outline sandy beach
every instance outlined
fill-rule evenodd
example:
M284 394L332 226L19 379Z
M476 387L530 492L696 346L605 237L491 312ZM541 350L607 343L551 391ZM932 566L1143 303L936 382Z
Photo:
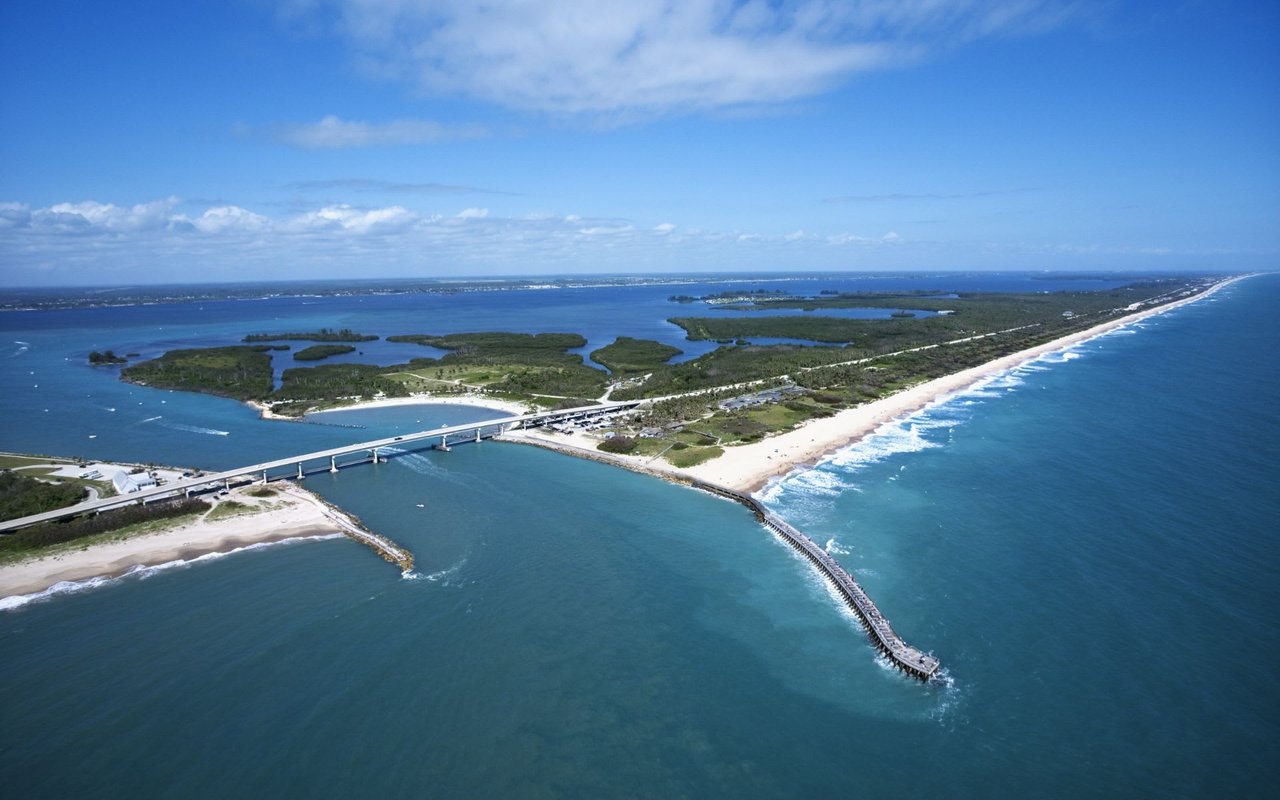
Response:
M340 535L341 529L329 516L333 511L311 493L285 482L277 482L270 487L278 493L274 497L258 498L248 494L249 487L235 490L227 497L257 510L213 520L203 517L179 521L173 528L79 549L74 542L57 547L55 552L0 566L0 597L35 594L64 581L82 581L90 578L119 576L135 568L192 559L210 553L226 553L249 545L293 538Z
M509 431L504 440L526 443L668 479L696 478L746 492L756 492L770 482L858 441L884 425L965 390L993 376L1051 352L1062 350L1145 318L1206 298L1238 278L1219 284L1197 296L1149 310L1140 311L970 369L916 385L891 396L821 419L810 420L795 429L750 444L727 447L722 456L691 468L680 469L659 458L608 454L597 449L598 439L583 433L562 434L540 429ZM174 528L80 549L64 544L51 553L0 567L0 598L38 593L60 582L121 575L134 568L191 559L205 554L228 552L248 545L302 537L340 535L342 529L332 516L339 513L310 492L284 481L271 485L277 494L269 498L252 497L249 486L234 490L228 498L255 508L253 512L210 520L203 517L176 523ZM387 398L353 404L350 409L432 404L481 406L513 414L527 413L523 404L476 395L454 396L417 395L404 398ZM274 416L268 407L254 403L266 419Z
M419 405L455 405L487 408L515 415L528 413L527 407L521 403L478 394L451 394L447 395L415 394L408 397L384 398L356 402L346 406L311 412L308 416L351 410ZM268 404L256 401L247 401L249 405L258 411L263 419L269 419L298 422L306 419L275 414Z
M810 420L795 429L754 443L726 448L724 455L679 473L742 491L754 492L764 487L769 481L816 462L822 458L860 440L883 425L906 416L996 375L1051 352L1062 350L1135 322L1208 297L1223 287L1242 278L1234 278L1215 285L1199 295L1151 309L1139 311L969 369L922 383L888 397L840 412L829 418Z
M839 412L831 417L809 420L794 429L753 443L726 447L723 456L683 470L657 458L615 455L596 450L598 440L582 433L557 434L541 430L511 431L503 438L545 447L565 453L611 463L628 469L670 479L695 478L745 492L757 492L770 481L813 464L827 456L858 441L884 425L965 390L993 376L1051 352L1062 350L1135 322L1208 297L1241 277L1222 282L1194 297L1116 318L1082 331L1001 358L982 365L916 385L885 398Z

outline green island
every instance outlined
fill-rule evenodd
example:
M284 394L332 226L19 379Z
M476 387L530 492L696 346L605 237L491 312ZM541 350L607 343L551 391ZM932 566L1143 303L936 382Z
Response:
M138 363L121 371L121 380L142 385L207 393L245 401L262 399L271 393L273 388L273 376L270 357L260 348L244 346L229 346L172 350L155 359Z
M567 351L587 346L586 339L579 334L483 332L438 336L421 334L389 336L386 341L413 343L451 351L440 359L415 359L408 364L392 368L395 377L415 391L448 390L460 391L483 389L502 397L538 401L595 398L604 392L607 375L586 365L582 356Z
M128 358L116 355L112 350L108 350L101 352L95 350L89 353L88 358L89 364L94 366L105 365L120 365L128 363Z
M124 380L268 402L275 413L292 416L370 398L481 393L542 408L570 407L604 399L649 401L627 424L597 432L608 447L688 466L716 457L726 446L755 441L938 377L980 365L1123 316L1195 294L1214 282L1206 277L1139 281L1107 291L948 295L933 293L887 294L827 294L796 298L764 290L724 292L714 297L756 307L809 309L807 316L709 316L672 318L690 338L732 342L686 362L670 363L680 349L656 341L622 337L590 354L608 373L586 365L580 352L586 338L574 333L509 333L405 334L386 337L389 342L416 344L448 351L441 358L419 358L391 366L332 364L285 370L280 389L271 391L269 356L247 346L173 351L159 359L124 369ZM852 307L911 309L936 313L880 319L850 319L820 315L821 309ZM822 345L749 345L744 339L762 336L807 340Z
M299 361L318 361L333 356L354 352L356 348L350 345L313 345L293 353L293 359Z
M318 331L312 332L260 333L247 334L242 341L247 343L292 340L324 342L360 342L377 340L379 336L360 334L346 328L335 330L323 328Z
M617 338L613 343L590 353L592 360L606 367L615 375L650 372L660 368L674 357L683 353L680 349L651 340L645 340L622 336Z

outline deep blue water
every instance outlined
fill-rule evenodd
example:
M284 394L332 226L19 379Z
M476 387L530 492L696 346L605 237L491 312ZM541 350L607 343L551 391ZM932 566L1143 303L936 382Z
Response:
M1042 360L938 406L765 491L765 499L854 570L904 637L942 658L947 679L925 687L888 669L808 567L736 505L656 480L534 449L491 442L308 478L307 485L416 551L420 577L412 581L347 539L279 545L123 580L0 613L0 781L13 796L564 796L813 797L930 792L939 797L1270 796L1280 777L1275 743L1280 695L1270 672L1280 656L1276 469L1280 275L1242 281L1211 298ZM154 325L174 326L173 337L215 337L276 320L251 310L185 326L179 309L147 308L0 316L6 338L29 343L2 353L4 449L143 459L216 467L486 414L453 406L335 413L324 418L369 429L263 422L230 401L124 386L65 357L126 339L156 347ZM608 314L592 329L585 299L519 306L475 327L534 327L543 312L561 328L607 337ZM283 304L280 324L367 327L369 317L327 318ZM636 332L655 322L635 303L618 302L615 322Z

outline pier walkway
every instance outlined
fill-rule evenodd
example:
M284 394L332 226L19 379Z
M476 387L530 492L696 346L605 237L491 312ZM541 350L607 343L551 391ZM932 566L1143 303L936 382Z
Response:
M303 454L214 473L209 473L122 495L88 501L61 509L28 516L0 523L0 532L13 530L31 525L148 501L192 494L250 480L267 481L286 477L301 478L309 473L322 471L335 472L341 467L364 463L377 463L415 444L447 450L452 444L491 438L516 427L531 427L566 421L580 420L626 412L638 405L641 401L627 401L505 417L427 430ZM358 454L357 460L338 461Z
M913 677L927 681L935 675L941 666L938 659L904 642L860 585L837 561L808 537L768 510L749 495L703 481L691 481L690 485L698 489L737 501L750 508L762 523L808 559L838 592L859 620L874 645L895 667Z

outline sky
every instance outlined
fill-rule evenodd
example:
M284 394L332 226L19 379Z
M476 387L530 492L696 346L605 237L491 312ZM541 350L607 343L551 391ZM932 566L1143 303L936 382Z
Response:
M210 0L111 2L4 0L0 19L0 286L543 274L865 270L1254 270L1280 267L1280 2L978 0L689 0L593 3L564 0Z

